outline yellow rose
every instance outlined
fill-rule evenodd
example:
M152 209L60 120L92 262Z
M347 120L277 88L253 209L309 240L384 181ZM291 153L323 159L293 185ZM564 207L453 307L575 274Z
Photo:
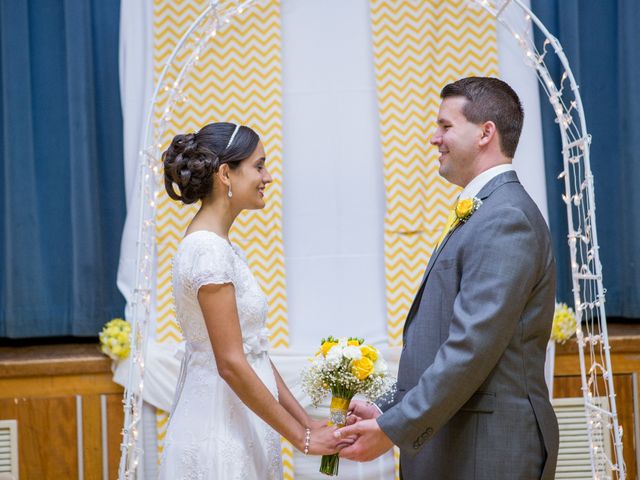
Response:
M379 354L378 350L370 345L363 345L361 348L361 352L363 356L369 358L372 362L376 361L379 355Z
M337 342L335 342L325 341L322 345L318 353L318 354L322 353L322 355L326 357L327 354L336 344L337 346Z
M350 346L359 346L360 344L358 340L348 340L347 345Z
M370 359L364 356L358 360L354 360L352 364L352 373L360 380L365 380L373 372L374 368L374 362Z
M469 198L466 198L459 201L456 206L455 209L456 216L460 219L467 217L471 214L474 206L473 199Z

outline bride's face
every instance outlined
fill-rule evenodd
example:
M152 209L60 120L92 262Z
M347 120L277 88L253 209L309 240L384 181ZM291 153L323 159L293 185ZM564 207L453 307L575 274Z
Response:
M229 171L229 179L231 184L232 196L231 201L240 209L261 209L265 207L265 202L264 198L266 185L272 182L272 178L265 164L266 160L265 151L262 143L260 140L251 156L241 162L238 168Z

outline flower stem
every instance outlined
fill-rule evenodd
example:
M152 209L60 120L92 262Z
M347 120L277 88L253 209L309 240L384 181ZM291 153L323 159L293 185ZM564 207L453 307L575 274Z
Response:
M332 455L326 455L322 456L320 470L321 473L331 476L337 476L339 468L339 454L334 454Z

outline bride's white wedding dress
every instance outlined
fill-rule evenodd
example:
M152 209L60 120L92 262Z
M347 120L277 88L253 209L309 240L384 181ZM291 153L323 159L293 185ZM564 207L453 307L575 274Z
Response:
M163 451L159 478L164 480L247 479L282 479L280 436L245 405L219 375L208 334L197 298L198 289L203 285L230 283L234 285L244 350L247 360L270 391L277 399L277 386L268 354L268 332L266 328L267 299L251 272L242 253L223 238L211 232L199 231L187 235L182 241L173 260L173 284L176 312L186 343L186 347Z

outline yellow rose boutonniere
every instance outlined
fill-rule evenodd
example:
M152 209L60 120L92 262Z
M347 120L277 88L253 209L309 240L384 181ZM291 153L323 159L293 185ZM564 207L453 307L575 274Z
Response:
M467 221L476 210L481 206L482 202L479 198L474 197L472 198L465 198L458 201L456 205L455 210L456 218L459 223L463 223Z
M352 366L352 372L359 380L363 380L370 376L374 369L374 362L370 358L363 356L362 358L353 361Z

